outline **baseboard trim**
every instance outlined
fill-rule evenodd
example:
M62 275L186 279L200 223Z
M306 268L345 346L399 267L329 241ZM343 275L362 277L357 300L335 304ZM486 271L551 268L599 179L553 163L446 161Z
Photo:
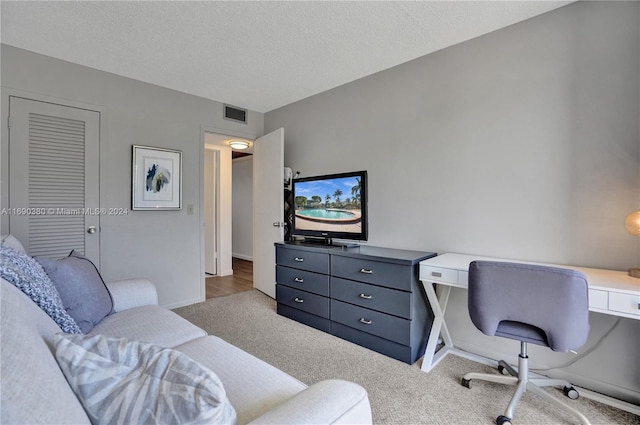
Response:
M160 305L163 307L170 310L177 308L186 306L198 303L205 301L205 300L200 298L196 298L194 299L186 300L175 303Z
M253 260L252 256L241 254L236 253L232 253L232 257L237 258L239 259L253 262Z

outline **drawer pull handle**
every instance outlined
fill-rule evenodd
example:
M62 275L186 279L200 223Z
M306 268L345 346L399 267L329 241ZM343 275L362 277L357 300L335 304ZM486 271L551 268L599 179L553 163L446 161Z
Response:
M434 277L442 277L442 273L440 272L431 272L431 275Z
M358 321L361 321L359 322L367 325L371 325L372 324L372 320L363 318L362 318Z
M295 256L294 261L299 262L303 262L304 260L304 258L296 257Z
M298 283L303 283L304 281L304 279L303 278L299 278L297 277L293 280Z
M304 300L297 297L293 300L297 303L303 303L304 301Z
M360 273L367 274L373 274L373 271L368 269L361 268L360 271Z
M362 293L360 294L359 295L360 298L369 300L372 299L372 295L369 295L367 294Z

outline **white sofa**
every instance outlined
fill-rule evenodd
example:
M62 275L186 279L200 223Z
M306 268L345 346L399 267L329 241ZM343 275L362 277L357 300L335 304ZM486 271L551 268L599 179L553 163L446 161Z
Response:
M114 303L114 312L97 324L89 333L144 341L183 352L215 373L223 384L228 398L237 413L237 423L293 424L372 423L371 410L366 390L353 382L330 380L307 386L289 375L217 337L212 336L171 311L157 305L157 297L154 285L147 280L137 279L107 283ZM61 331L59 326L19 289L1 278L1 321L0 424L89 424L90 420L59 367L54 355L53 336Z

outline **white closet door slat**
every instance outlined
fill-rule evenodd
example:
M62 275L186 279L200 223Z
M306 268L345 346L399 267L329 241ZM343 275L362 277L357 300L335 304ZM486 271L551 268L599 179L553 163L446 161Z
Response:
M75 206L80 209L84 206L85 192L85 123L82 121L59 117L29 113L29 130L29 206L44 208L54 208L61 206L68 208ZM63 257L69 254L74 249L84 253L85 247L84 235L85 221L84 215L53 214L44 216L36 215L29 216L29 242L30 254L34 256Z
M16 213L1 217L11 233L17 237L30 255L57 258L67 256L71 250L78 250L92 260L96 266L100 267L100 216L84 213L99 210L100 136L100 111L13 96L9 96L10 129L9 134L9 205Z

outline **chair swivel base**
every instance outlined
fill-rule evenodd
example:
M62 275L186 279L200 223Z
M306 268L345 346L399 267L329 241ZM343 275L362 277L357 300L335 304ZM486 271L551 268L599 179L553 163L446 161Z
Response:
M477 373L473 372L465 374L461 382L463 386L470 388L470 381L474 379L508 385L518 386L504 414L497 417L496 422L497 425L510 425L515 414L515 410L520 399L525 392L529 391L550 402L579 418L582 424L587 425L591 425L584 415L562 401L545 391L540 387L551 386L562 386L565 394L572 399L577 399L579 395L569 382L565 380L544 378L529 378L528 357L521 354L518 359L518 373L504 361L500 361L498 369L503 373L508 372L509 376L490 374Z

